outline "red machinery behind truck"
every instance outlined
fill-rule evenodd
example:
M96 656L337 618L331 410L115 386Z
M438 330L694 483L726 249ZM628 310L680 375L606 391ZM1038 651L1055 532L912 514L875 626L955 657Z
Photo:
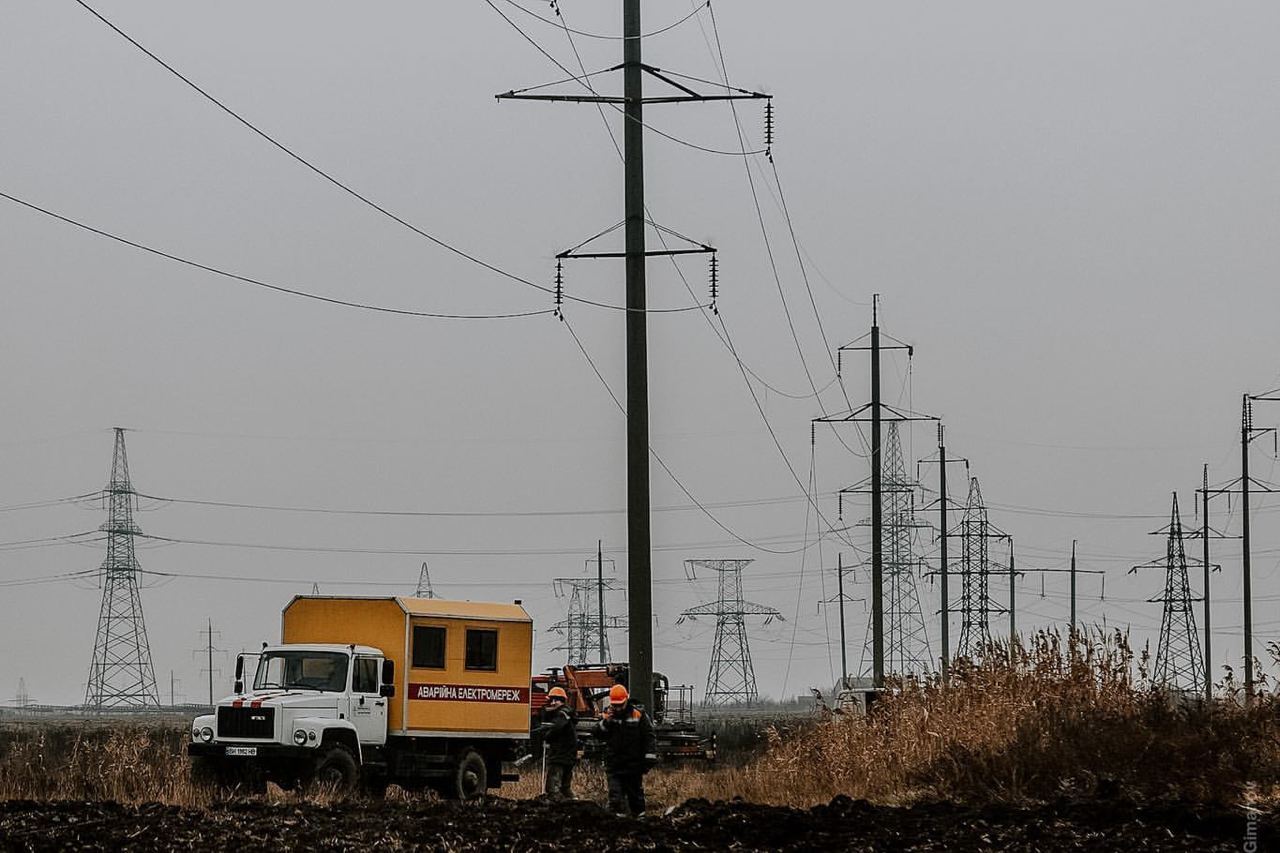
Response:
M592 758L603 748L596 731L610 688L616 684L628 685L628 665L623 663L571 665L554 668L533 677L531 695L532 722L536 726L547 700L547 693L552 687L561 686L568 694L568 704L576 716L580 742L585 757ZM672 688L664 675L654 672L654 707L647 709L654 723L659 757L662 761L696 760L713 761L716 757L716 735L702 735L696 730L692 713L692 686L679 686Z

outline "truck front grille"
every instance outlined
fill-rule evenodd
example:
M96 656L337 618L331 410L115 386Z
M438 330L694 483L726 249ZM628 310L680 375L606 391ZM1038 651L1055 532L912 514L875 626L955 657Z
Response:
M220 707L217 712L217 738L237 738L274 739L274 708Z

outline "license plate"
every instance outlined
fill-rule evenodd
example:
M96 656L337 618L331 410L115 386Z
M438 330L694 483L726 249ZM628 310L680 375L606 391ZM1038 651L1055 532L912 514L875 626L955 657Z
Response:
M225 755L232 756L253 757L257 756L257 747L246 747L228 746L225 751Z

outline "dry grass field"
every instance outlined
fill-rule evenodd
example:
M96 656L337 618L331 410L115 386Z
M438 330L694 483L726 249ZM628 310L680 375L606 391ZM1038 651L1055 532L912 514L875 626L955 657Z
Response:
M701 765L661 769L650 775L647 786L655 805L671 806L692 798L723 800L739 797L753 803L806 808L843 796L894 805L944 801L969 805L1037 803L1060 798L1128 797L1140 801L1178 801L1232 807L1247 799L1269 808L1280 796L1280 702L1268 695L1247 709L1233 702L1175 702L1143 685L1142 668L1120 635L1062 640L1044 633L1011 657L1005 650L983 663L957 667L947 688L936 681L899 684L866 718L836 715L780 733L762 721L767 746L749 760L707 769ZM188 732L174 725L113 722L67 723L11 722L0 727L0 800L152 802L202 808L220 796L191 786L183 748ZM604 782L597 768L580 767L575 788L583 798L603 800ZM505 798L532 798L539 792L536 766L520 782L501 789ZM273 802L295 802L298 796L271 789L266 797ZM393 787L392 798L409 799Z

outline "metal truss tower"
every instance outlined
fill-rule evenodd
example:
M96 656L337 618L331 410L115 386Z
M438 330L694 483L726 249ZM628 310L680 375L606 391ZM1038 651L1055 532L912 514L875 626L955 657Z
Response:
M884 501L881 548L883 556L884 614L884 668L886 673L904 676L929 674L933 669L924 618L916 583L916 572L923 567L923 561L916 553L916 530L925 526L915 515L914 497L917 484L908 478L903 455L898 422L891 421L887 426L884 447L882 482ZM872 675L874 636L869 622L864 649L862 677Z
M139 566L136 555L134 537L142 533L132 517L137 497L130 481L123 428L116 428L111 478L105 494L109 519L99 528L107 534L107 554L100 571L103 595L85 701L86 707L98 709L114 707L157 708L159 700L138 585Z
M1153 683L1165 688L1192 693L1202 691L1205 683L1205 668L1192 603L1202 600L1192 596L1189 583L1188 564L1184 543L1185 536L1180 517L1176 491L1173 498L1170 522L1167 531L1166 558L1133 568L1164 568L1165 580L1162 594L1148 600L1163 603L1161 628L1155 665L1151 675Z
M733 704L752 705L758 701L758 691L748 641L745 618L749 616L763 616L765 624L785 618L774 608L749 602L744 599L742 584L742 572L754 560L686 560L687 570L692 578L698 567L718 572L718 599L683 611L678 621L695 620L701 616L716 616L716 628L703 705L707 707Z
M554 586L557 595L569 599L566 618L548 627L549 631L563 635L564 641L552 650L566 652L566 663L573 665L588 663L594 658L598 663L608 663L610 653L608 629L624 627L619 617L608 616L603 609L603 592L619 589L613 578L572 577L555 579Z
M429 571L428 564L425 560L422 564L417 585L415 592L415 597L432 599L437 598L432 586Z
M968 499L961 522L960 535L962 544L961 565L962 585L961 612L962 620L956 655L973 659L983 656L993 641L990 629L990 616L994 613L1005 613L1005 609L995 604L991 598L989 584L993 565L990 549L990 540L1008 538L990 524L977 477L971 477Z

